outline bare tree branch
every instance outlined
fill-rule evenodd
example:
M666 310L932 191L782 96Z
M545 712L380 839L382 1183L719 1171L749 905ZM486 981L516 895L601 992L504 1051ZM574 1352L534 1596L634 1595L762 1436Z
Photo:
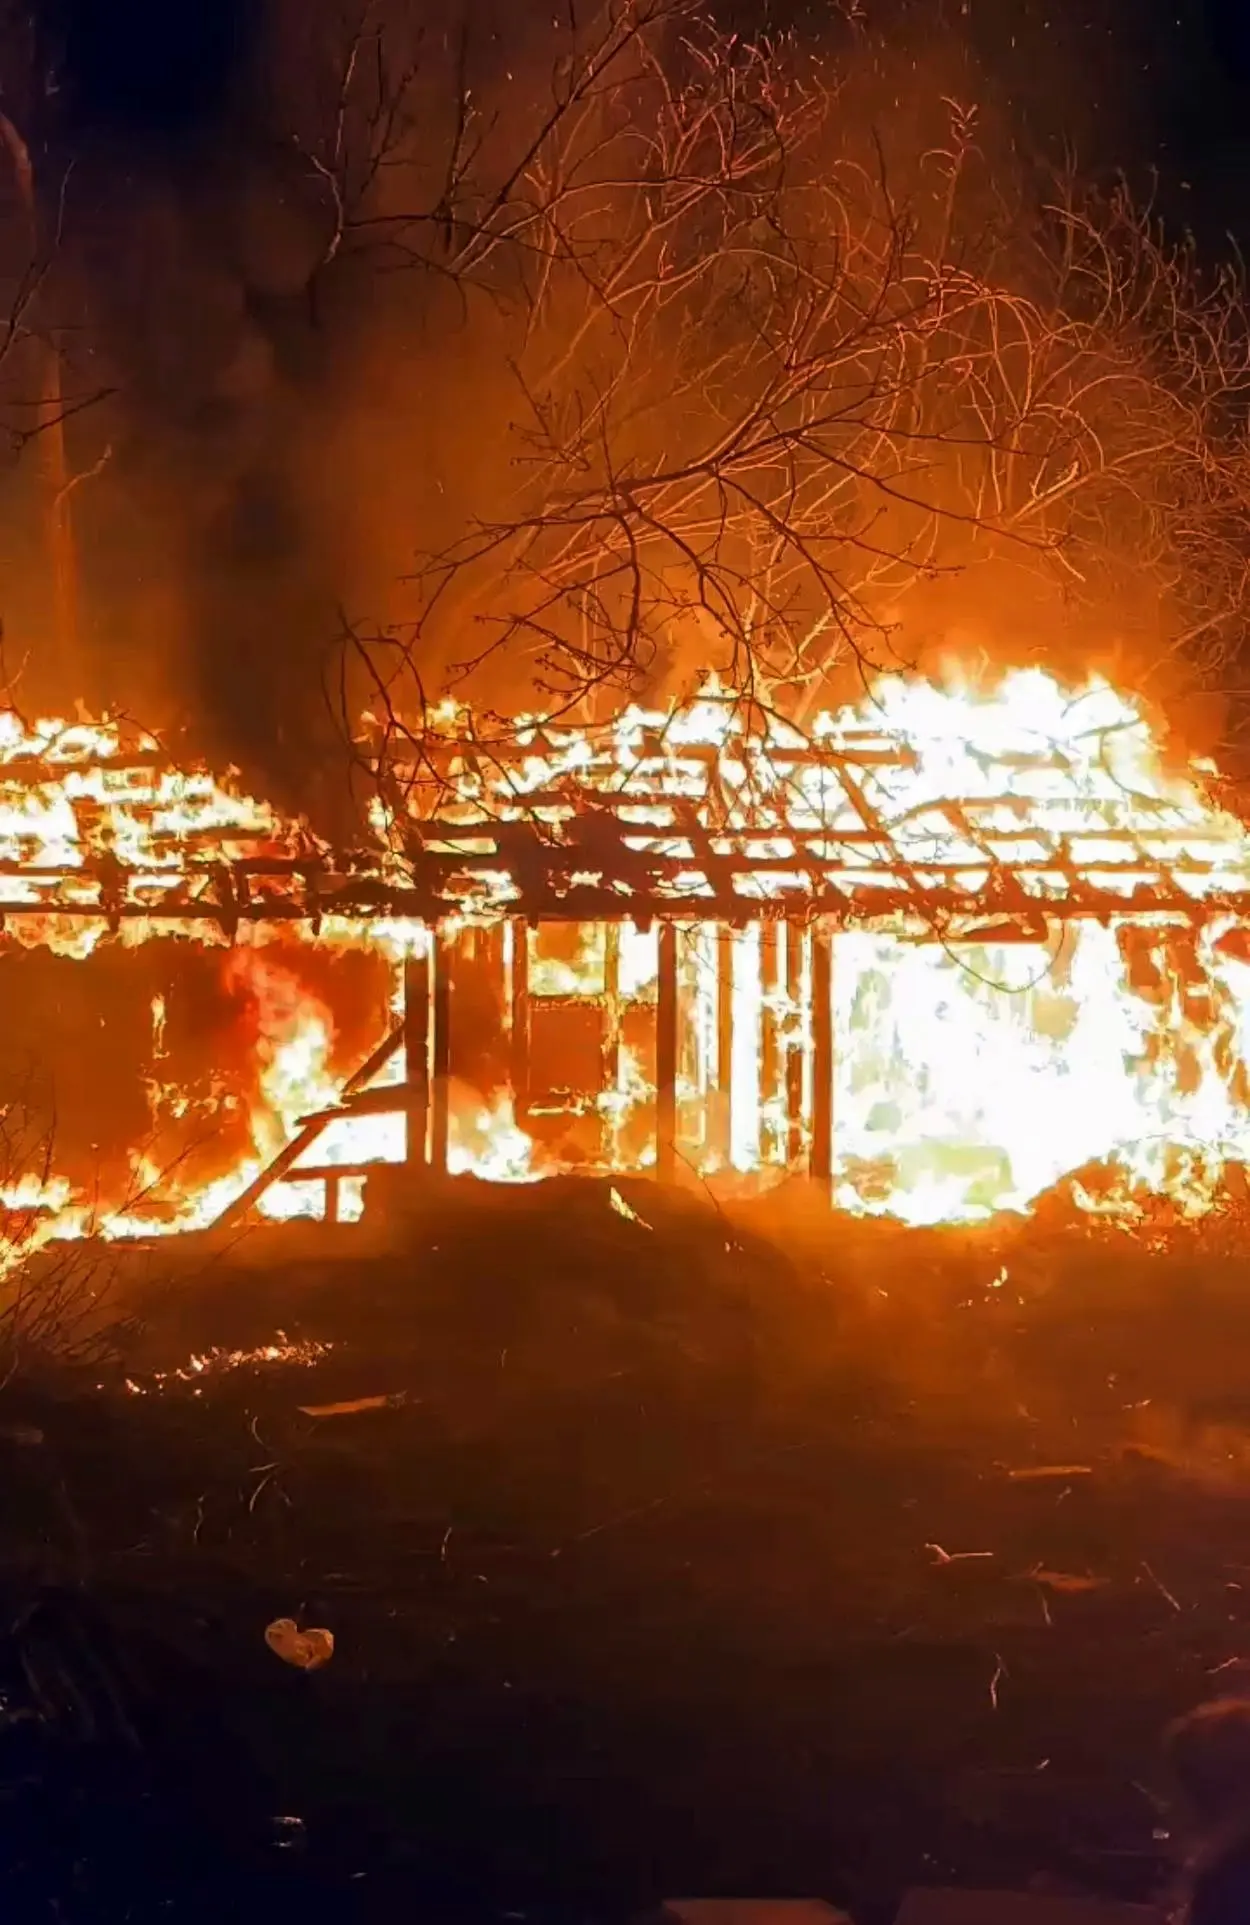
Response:
M916 588L989 562L1019 570L1022 595L1039 575L1079 601L1114 603L1118 582L1146 583L1166 613L1167 642L1200 681L1219 681L1244 613L1248 570L1250 337L1240 270L1206 279L1122 188L1094 199L1070 176L1003 183L980 148L976 101L928 101L946 132L900 158L854 110L847 76L787 43L751 43L720 31L694 0L611 0L591 18L559 24L547 95L490 115L471 97L464 38L450 52L453 103L440 158L420 145L436 74L417 47L388 60L382 27L370 23L372 61L350 40L322 164L336 172L337 244L451 280L465 303L488 302L517 399L513 419L500 422L501 499L417 566L418 617L406 631L348 644L355 661L371 660L371 705L419 718L430 684L471 681L505 661L552 701L591 713L600 691L655 687L681 663L768 690L798 713L846 672L864 681L899 658L901 619ZM401 205L381 189L393 164L405 182Z

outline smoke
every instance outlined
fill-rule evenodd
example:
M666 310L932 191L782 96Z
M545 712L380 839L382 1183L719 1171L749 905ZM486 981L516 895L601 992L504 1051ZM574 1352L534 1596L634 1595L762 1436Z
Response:
M507 499L525 458L511 429L527 403L516 382L507 263L489 268L470 295L444 265L464 237L439 225L460 97L473 99L477 175L496 178L547 110L569 37L565 18L447 0L265 0L186 0L176 9L155 0L46 0L30 33L15 10L0 27L4 101L32 148L44 235L60 236L38 296L38 331L56 331L72 410L64 436L79 579L77 635L52 631L38 464L26 454L0 476L8 539L0 548L0 590L10 667L26 662L23 697L31 706L122 705L157 724L190 718L197 749L241 762L254 786L336 831L347 818L338 647L345 622L363 631L403 630L418 610L414 565ZM782 29L826 59L858 63L841 101L887 148L900 183L941 131L945 94L976 95L981 145L1014 169L1020 142L1107 123L1106 90L1072 85L1084 48L1059 47L1040 9L954 7L938 29L931 8L873 14L868 52L855 11L779 14L734 0L724 18L747 33ZM957 584L941 583L909 617L903 652L949 630ZM1038 601L1027 649L1050 647L1057 629ZM987 606L1020 609L1019 593L987 582ZM1020 113L1005 100L1027 72L1036 79ZM1155 611L1145 605L1129 617L1148 642ZM1065 128L1040 124L1061 90ZM5 245L10 284L20 275L21 247ZM1068 622L1075 654L1089 648L1088 628ZM435 684L455 649L424 664ZM497 664L496 699L515 691ZM18 211L0 198L0 226Z
M49 268L38 298L40 332L53 331L66 363L68 409L66 462L79 580L77 636L55 632L42 520L47 490L36 459L13 460L0 480L10 539L0 553L8 664L29 707L122 706L157 724L191 718L198 749L237 760L281 804L334 813L341 803L342 728L332 670L344 619L376 628L403 614L403 580L420 545L452 529L498 457L506 375L468 321L454 287L341 233L340 174L360 174L383 109L378 89L396 87L395 174L373 190L370 206L432 205L430 166L446 154L446 100L516 69L503 28L475 5L466 44L455 6L231 4L200 0L176 9L134 0L104 13L89 0L49 0L33 45L20 43L15 21L0 45L25 72L10 109L33 152ZM13 288L27 267L21 234L7 266ZM24 366L9 387L27 392L31 372ZM423 140L405 122L424 114Z

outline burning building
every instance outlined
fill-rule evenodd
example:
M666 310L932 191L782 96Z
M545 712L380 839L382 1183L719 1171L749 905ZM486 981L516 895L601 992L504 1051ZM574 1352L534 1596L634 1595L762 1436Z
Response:
M410 1184L447 1172L522 1181L556 1170L629 1171L749 1190L801 1172L842 1207L928 1222L1023 1210L1061 1181L1081 1208L1133 1212L1160 1194L1188 1212L1208 1208L1250 1153L1250 835L1219 802L1213 769L1168 765L1140 708L1100 680L1075 693L1036 670L1008 675L987 692L886 679L857 707L798 724L716 684L664 712L627 708L603 726L491 719L448 705L374 743L370 846L346 854L204 771L176 767L157 740L117 724L4 724L0 739L0 897L10 1020L29 1033L33 957L135 975L125 1049L140 1052L149 1132L124 1144L125 1183L66 1172L58 1141L5 1174L7 1207L60 1229L134 1235L266 1215L359 1216L380 1167L397 1166ZM124 1113L119 1069L109 1114ZM164 959L141 982L141 955Z

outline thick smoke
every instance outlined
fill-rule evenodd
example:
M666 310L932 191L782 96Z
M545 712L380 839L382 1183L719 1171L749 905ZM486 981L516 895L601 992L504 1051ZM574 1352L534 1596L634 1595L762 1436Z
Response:
M405 613L404 579L419 547L447 536L488 485L511 395L485 329L437 274L377 244L386 234L342 234L341 185L357 187L373 141L391 174L368 194L369 209L436 206L457 92L496 96L492 119L524 116L522 63L550 67L551 49L508 8L414 0L339 6L332 0L192 0L177 8L140 0L102 9L91 0L49 0L32 37L14 15L0 31L4 104L33 158L46 273L24 318L61 350L65 371L65 458L78 575L77 634L60 633L48 583L46 462L28 430L37 345L7 364L14 453L2 483L7 539L0 551L8 672L29 707L123 705L149 722L189 719L202 751L235 757L279 802L339 813L343 755L335 644L345 621L376 629ZM10 298L21 300L29 253L21 203L0 181Z

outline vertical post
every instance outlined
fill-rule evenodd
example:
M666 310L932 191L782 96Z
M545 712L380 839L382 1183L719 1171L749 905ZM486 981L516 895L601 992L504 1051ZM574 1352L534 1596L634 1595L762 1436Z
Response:
M427 1160L427 1141L430 1105L429 1037L430 1033L430 990L433 935L430 931L424 954L407 958L404 965L404 1039L406 1062L406 1162L410 1169L426 1166Z
M802 968L805 931L797 921L789 920L786 925L786 993L789 1010L785 1043L784 1070L786 1128L786 1162L793 1169L801 1155L803 1136L803 1094L805 1045L800 1021L802 1002Z
M325 1198L324 1218L328 1224L339 1224L340 1217L341 1176L336 1172L327 1175L324 1180Z
M760 925L760 989L761 993L759 1093L760 1097L760 1158L763 1165L776 1164L780 1147L775 1120L780 1077L780 1056L776 999L780 984L778 926L776 921L766 919Z
M608 922L604 928L604 1012L605 1022L602 1047L601 1092L607 1096L619 1088L622 1044L622 1025L620 991L621 929L618 922ZM603 1140L614 1163L619 1157L620 1111L613 1105L606 1112L603 1125Z
M828 927L816 923L811 933L812 1099L812 1131L810 1155L810 1175L831 1196L834 1165L834 1126L833 1101L834 1049L832 939Z
M733 1095L733 929L719 925L716 936L716 1021L717 1091L713 1144L727 1169L732 1163Z
M433 973L431 1052L430 1167L436 1175L445 1175L447 1171L450 1121L450 1062L452 971L456 942L455 936L440 928L436 935L432 958Z
M511 919L510 978L508 988L510 1019L510 1072L514 1119L520 1125L528 1113L530 1080L529 925L522 916Z
M658 926L658 970L656 1016L656 1172L661 1182L673 1182L676 1172L678 1029L678 931L674 921L664 920Z

